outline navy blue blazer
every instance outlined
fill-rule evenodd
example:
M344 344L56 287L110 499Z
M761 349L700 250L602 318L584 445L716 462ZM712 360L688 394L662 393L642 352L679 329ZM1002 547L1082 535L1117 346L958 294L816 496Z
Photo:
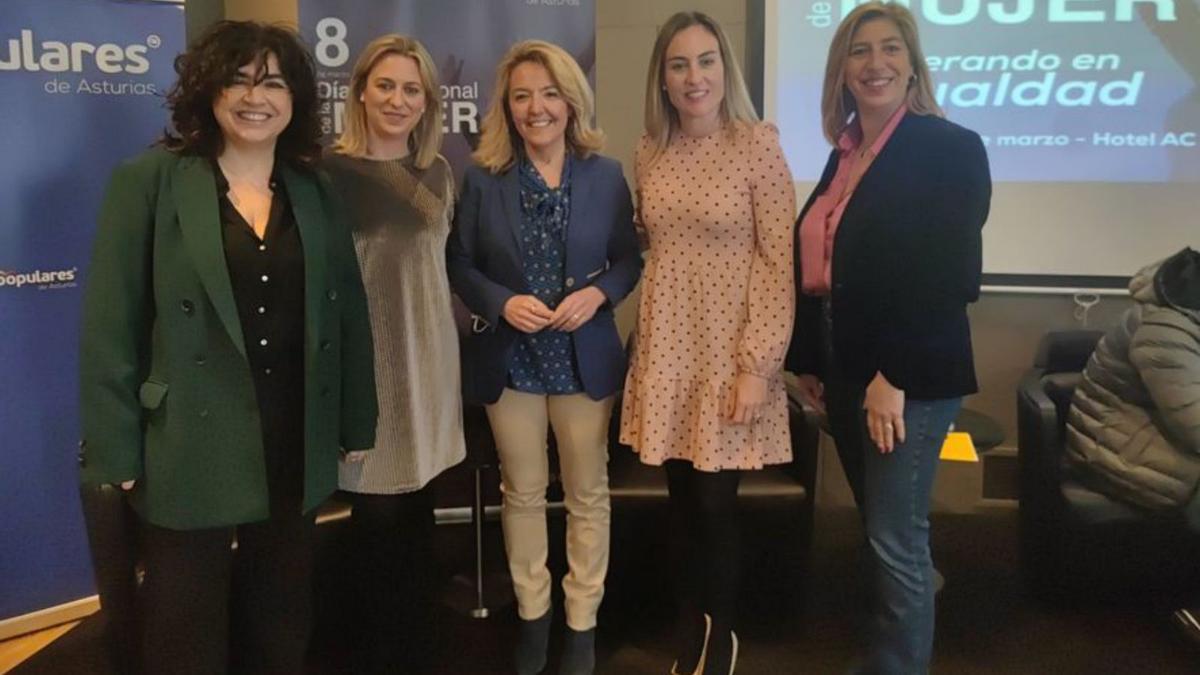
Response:
M476 165L466 171L447 248L447 266L452 288L474 315L472 333L464 339L462 350L463 397L467 402L481 404L495 403L507 384L509 369L519 331L507 323L502 316L503 306L514 295L529 294L519 247L521 222L519 172L517 166L495 175ZM618 161L595 154L585 159L575 158L572 168L572 202L567 229L565 282L567 294L589 285L595 285L608 298L593 318L572 333L581 382L589 397L598 400L613 394L625 381L626 357L614 321L613 309L635 286L641 274L642 260L633 221L632 199Z
M907 113L864 175L846 206L834 239L831 288L833 352L840 372L852 381L865 386L879 372L912 399L952 398L976 392L977 388L966 305L978 299L981 279L981 230L990 209L991 183L986 151L978 134L936 116ZM788 371L824 376L821 299L801 294L800 247L795 253L797 309L793 335L785 366ZM834 149L819 182L797 220L797 229L817 196L825 192L835 173L839 154Z

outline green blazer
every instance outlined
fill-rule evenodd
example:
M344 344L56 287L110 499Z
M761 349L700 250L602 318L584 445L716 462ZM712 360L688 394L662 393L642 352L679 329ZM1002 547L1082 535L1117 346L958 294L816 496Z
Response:
M155 148L123 164L113 173L101 211L84 301L81 356L82 480L93 484L138 480L131 498L135 507L148 522L173 529L198 529L265 520L269 514L262 434L254 388L223 249L215 179L209 160ZM371 336L367 307L349 229L342 220L326 178L285 165L281 171L302 241L305 269L305 483L303 511L314 509L336 489L339 452L373 447L377 414Z

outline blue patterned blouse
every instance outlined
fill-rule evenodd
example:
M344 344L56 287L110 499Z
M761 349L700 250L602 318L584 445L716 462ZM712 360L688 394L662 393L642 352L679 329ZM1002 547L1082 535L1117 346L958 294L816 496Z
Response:
M527 158L522 157L519 166L521 215L520 231L522 256L526 281L533 295L553 311L566 295L564 288L567 228L571 205L571 156L567 154L559 188L551 189ZM571 334L563 331L544 330L533 334L522 334L516 344L509 372L510 387L521 392L552 395L577 393L583 390L576 365L575 351Z

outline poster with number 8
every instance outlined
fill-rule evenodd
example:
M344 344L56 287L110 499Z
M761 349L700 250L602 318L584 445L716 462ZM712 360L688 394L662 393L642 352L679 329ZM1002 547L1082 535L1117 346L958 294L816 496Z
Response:
M436 3L418 0L388 0L364 4L348 0L299 0L301 34L312 48L317 65L322 129L326 143L331 143L342 130L342 121L351 73L359 51L374 38L393 32L417 38L427 47L436 65L443 103L443 127L446 133L442 151L460 179L479 135L479 124L491 100L496 65L512 43L525 39L541 39L556 43L573 55L594 85L595 57L595 0L579 0L567 3L545 3L527 0L441 0Z

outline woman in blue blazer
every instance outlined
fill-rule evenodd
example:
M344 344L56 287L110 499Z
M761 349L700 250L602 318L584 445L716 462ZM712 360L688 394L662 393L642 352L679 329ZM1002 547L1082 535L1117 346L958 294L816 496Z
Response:
M473 313L473 329L463 348L463 392L468 402L485 404L500 458L503 495L502 523L511 573L522 623L515 657L518 673L537 673L544 668L551 613L545 509L548 479L547 426L554 428L568 513L567 538L568 573L564 581L567 639L560 673L591 673L594 662L594 630L608 562L610 512L607 473L607 434L614 393L623 382L626 363L612 310L636 285L642 264L633 222L631 198L618 162L597 154L603 135L592 127L593 96L582 70L564 50L547 42L527 41L513 45L498 67L495 92L485 117L475 165L466 172L446 257L452 287Z
M889 674L928 673L934 632L933 573L928 542L928 512L940 448L964 396L977 391L966 306L979 297L982 229L989 210L991 184L985 149L978 134L942 119L911 13L900 4L871 2L853 9L837 30L830 47L822 107L825 136L834 147L822 178L797 220L797 315L786 367L797 374L807 402L827 412L838 453L865 523L879 595L870 659L865 672Z

